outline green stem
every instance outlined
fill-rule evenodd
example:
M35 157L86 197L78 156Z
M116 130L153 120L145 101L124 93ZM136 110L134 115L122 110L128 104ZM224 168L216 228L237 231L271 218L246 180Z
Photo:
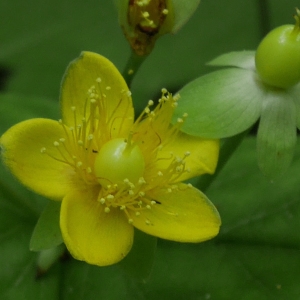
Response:
M236 150L243 140L247 135L251 129L251 128L235 136L226 139L221 146L219 159L217 167L214 174L212 175L206 174L202 176L200 176L196 183L193 184L198 187L201 191L204 191L208 189L208 188L215 179L226 164L232 155Z
M135 75L145 59L146 59L147 56L141 56L137 55L134 51L131 50L131 53L124 70L122 74L129 88L130 88L132 81Z
M271 29L270 20L270 9L269 5L268 0L257 0L257 6L259 17L260 29L260 33L262 39Z

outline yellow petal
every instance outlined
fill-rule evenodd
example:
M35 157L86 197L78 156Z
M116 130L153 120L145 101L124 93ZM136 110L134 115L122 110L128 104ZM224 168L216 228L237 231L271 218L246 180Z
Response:
M109 134L113 137L123 137L128 135L128 131L133 122L134 116L131 97L127 85L125 81L115 66L106 58L98 54L90 52L83 52L80 56L69 65L63 78L61 92L61 102L63 117L63 121L70 126L74 126L74 109L76 109L76 123L81 123L82 118L88 119L92 113L98 114L98 118L110 130ZM91 103L92 99L99 101L99 111L94 112ZM91 94L92 87L96 90Z
M61 200L73 186L73 174L74 172L70 166L52 158L48 154L55 156L59 156L58 149L54 146L54 142L64 137L64 132L61 125L56 121L45 119L31 119L17 124L12 127L2 135L0 142L2 150L2 155L4 162L15 176L25 185L39 194L43 195L50 198ZM42 153L41 149L46 147L47 153Z
M102 266L110 265L116 263L125 257L131 248L133 240L133 226L129 224L125 215L121 210L112 208L108 214L104 212L103 205L97 202L97 189L91 189L89 190L75 191L64 198L62 202L60 218L60 225L64 241L68 249L74 258L85 261L91 264Z
M154 191L152 195L148 195L153 199L159 202L151 206L151 209L146 209L140 212L139 217L133 212L129 212L133 221L133 225L140 230L152 235L165 239L182 242L201 242L212 238L218 234L221 223L220 217L215 207L202 192L193 187L183 184L178 184L178 190L173 190L172 192L168 192L164 189Z
M188 152L191 154L185 158L185 168L189 172L183 172L181 176L176 179L177 182L183 181L193 177L201 175L206 173L213 174L217 165L218 158L219 152L219 140L213 139L206 139L189 135L181 132L179 132L174 140L164 146L161 151L158 152L158 158L166 158L170 157L170 152L176 157L183 158L186 152ZM163 159L159 160L157 166L159 170L163 170L168 167L169 161L170 160Z

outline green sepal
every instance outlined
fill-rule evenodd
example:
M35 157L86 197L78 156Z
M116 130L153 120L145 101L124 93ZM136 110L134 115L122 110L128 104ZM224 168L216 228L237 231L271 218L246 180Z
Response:
M49 201L45 209L42 213L34 229L30 242L30 251L39 251L52 248L60 245L63 241L59 225L59 220L61 201Z
M277 178L285 172L291 163L294 153L297 138L296 125L296 110L294 100L288 93L282 90L271 92L270 90L265 96L257 137L257 148L258 164L261 170L268 178L273 179Z
M206 64L212 66L229 67L236 67L240 68L245 69L255 70L255 51L233 51L235 52L231 52L223 54L219 56L211 61Z
M296 109L296 124L298 129L300 130L300 82L299 84L295 86L288 91L291 96L293 97Z
M223 138L233 136L246 130L254 124L258 119L260 115L263 98L266 96L264 91L256 80L256 73L250 70L234 68L219 70L203 76L189 83L179 91L180 96L179 105L175 112L173 123L185 113L189 114L183 125L181 130L189 134L206 138Z
M134 243L131 250L127 256L119 263L119 266L131 277L136 280L140 282L144 282L145 283L149 276L152 270L153 265L156 251L157 247L157 238L146 234L143 232L135 228Z
M184 0L186 1L178 0L172 0L170 2L173 8L174 18L174 24L172 29L172 33L176 33L191 17L197 8L200 3L201 0Z
M59 259L62 256L66 249L64 245L59 245L59 246L44 250L39 253L37 261L37 268L38 266L37 275L38 277L46 273Z

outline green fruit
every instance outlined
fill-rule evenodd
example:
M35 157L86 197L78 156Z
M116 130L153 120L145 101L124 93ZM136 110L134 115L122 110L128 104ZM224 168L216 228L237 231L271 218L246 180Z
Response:
M286 89L296 84L300 81L300 25L299 18L300 11L297 9L296 21L296 25L284 25L274 29L260 43L256 52L255 61L257 72L263 82L274 87Z
M126 141L122 138L118 138L109 141L101 147L96 157L94 167L97 178L100 184L104 186L104 187L110 184L123 184L125 179L134 184L138 183L138 179L142 177L144 172L145 164L143 155L138 145L130 141Z

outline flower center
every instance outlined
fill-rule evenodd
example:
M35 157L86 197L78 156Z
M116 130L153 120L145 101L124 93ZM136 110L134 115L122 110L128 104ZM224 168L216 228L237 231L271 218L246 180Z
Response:
M126 179L135 184L143 175L145 167L144 157L139 147L136 143L131 143L131 139L125 140L121 138L117 138L109 141L101 147L99 151L95 160L94 169L97 179L100 184L105 187L112 184L123 184L124 180Z

